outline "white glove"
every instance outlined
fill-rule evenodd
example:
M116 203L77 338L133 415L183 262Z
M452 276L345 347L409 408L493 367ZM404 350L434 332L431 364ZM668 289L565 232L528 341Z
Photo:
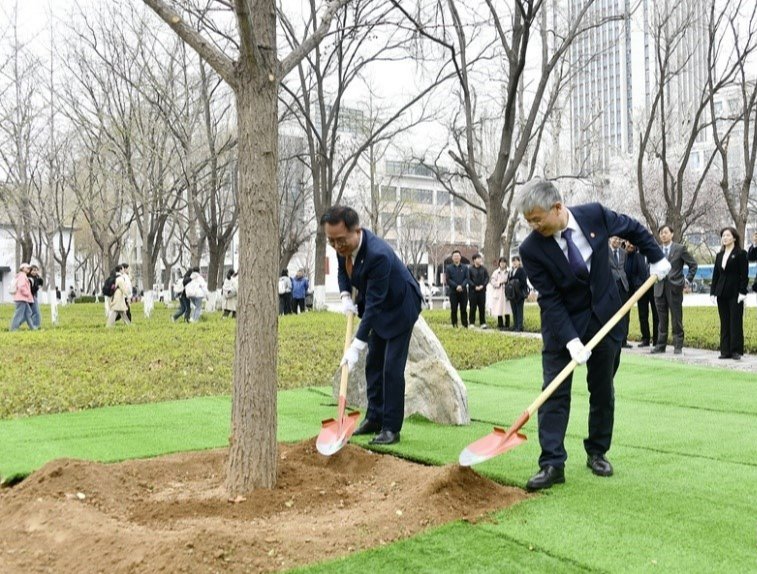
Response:
M746 294L738 294L737 301L738 304L740 304L744 302L746 300L747 296Z
M671 265L667 258L663 257L660 261L650 264L650 274L657 276L659 281L663 280L671 270Z
M715 295L710 295L710 301L713 305L717 304L717 299Z
M580 365L586 364L591 355L591 351L587 349L581 342L579 338L575 338L568 342L566 346L570 353L572 359Z
M360 352L364 350L367 346L367 343L359 339L355 338L344 354L339 366L341 367L346 364L350 372L352 371L358 361Z
M352 299L348 294L341 295L342 307L342 311L345 315L350 314L358 315L358 309Z

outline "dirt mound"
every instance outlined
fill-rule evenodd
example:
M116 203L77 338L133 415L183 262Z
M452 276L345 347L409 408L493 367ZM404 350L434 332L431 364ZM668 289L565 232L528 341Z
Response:
M314 439L293 445L280 445L277 488L252 492L245 500L229 502L224 489L226 450L181 454L109 465L66 459L50 462L19 485L0 494L0 522L5 526L0 542L0 572L6 574L42 571L88 573L109 572L269 572L329 559L410 536L426 528L457 519L477 520L491 511L517 503L527 495L520 490L499 485L469 470L455 466L426 467L349 445L331 458L317 454Z

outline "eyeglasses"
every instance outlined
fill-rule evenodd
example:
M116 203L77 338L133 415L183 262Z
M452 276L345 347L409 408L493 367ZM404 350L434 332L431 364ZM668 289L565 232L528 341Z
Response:
M337 247L337 246L341 247L348 246L349 242L349 237L345 237L333 238L329 237L327 240L329 244L333 247Z

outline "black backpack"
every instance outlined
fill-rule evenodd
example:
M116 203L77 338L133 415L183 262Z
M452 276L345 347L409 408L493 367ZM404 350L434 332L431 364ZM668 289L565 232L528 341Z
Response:
M516 300L519 294L519 289L520 282L518 279L512 278L505 284L505 296L507 300Z
M112 275L107 277L102 287L102 293L104 296L111 297L115 294L116 288L116 277Z

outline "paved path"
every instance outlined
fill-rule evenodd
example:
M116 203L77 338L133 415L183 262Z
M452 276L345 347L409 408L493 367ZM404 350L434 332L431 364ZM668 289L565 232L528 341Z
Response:
M651 347L638 348L638 342L631 341L632 349L623 349L623 353L627 353L635 355L648 357L653 360L672 361L701 366L719 368L725 368L757 374L757 355L744 355L741 360L737 361L731 359L725 360L718 359L719 351L684 347L681 355L673 354L673 346L668 346L666 353L660 354L650 354ZM496 329L481 331L476 327L476 331L511 336L516 336L532 338L542 338L539 333L524 332L519 334L510 332L501 333Z

